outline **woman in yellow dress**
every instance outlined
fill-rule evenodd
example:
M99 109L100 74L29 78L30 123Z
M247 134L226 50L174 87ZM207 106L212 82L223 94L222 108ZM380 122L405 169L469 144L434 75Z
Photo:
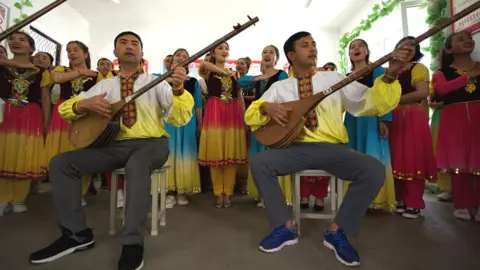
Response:
M225 66L229 55L229 45L225 42L216 47L211 53L211 57L210 62L202 62L199 68L199 73L206 81L208 92L208 98L205 110L200 139L198 159L201 166L209 166L211 175L215 198L215 205L217 208L230 207L233 193L236 175L239 166L247 163L247 152L246 137L244 121L245 106L241 89L233 72Z
M10 50L13 54L13 59L0 58L0 98L4 104L4 111L0 112L4 118L2 123L0 116L0 216L9 211L16 213L27 211L25 201L29 193L32 180L41 180L45 175L41 168L41 159L40 154L43 150L43 132L48 123L50 112L50 99L49 88L51 81L49 72L41 67L35 66L30 62L30 56L35 50L35 42L27 33L17 32L8 37L8 43Z
M104 77L100 73L90 70L91 66L91 61L88 47L80 41L72 41L67 44L67 50L70 67L60 66L55 67L51 72L52 81L56 84L60 84L60 97L54 108L51 121L48 130L45 146L45 151L43 163L44 170L48 170L48 166L51 158L63 152L70 151L74 149L68 138L68 130L70 124L61 118L58 111L58 107L66 100L78 95L81 91L87 91ZM86 195L92 179L91 175L87 175L83 177L82 186L82 196ZM82 205L86 207L86 201L82 198Z

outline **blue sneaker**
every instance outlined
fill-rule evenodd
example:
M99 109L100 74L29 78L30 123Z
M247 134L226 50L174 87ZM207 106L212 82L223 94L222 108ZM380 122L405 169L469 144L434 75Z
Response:
M336 257L338 261L347 266L360 266L360 258L356 250L352 247L347 238L343 230L339 229L335 232L327 230L324 235L324 239L323 244L328 248L334 251Z
M295 228L288 228L285 226L281 226L273 230L273 232L268 235L264 240L262 240L259 246L259 249L265 252L270 253L276 252L282 249L284 246L291 245L298 243L298 236L297 232Z

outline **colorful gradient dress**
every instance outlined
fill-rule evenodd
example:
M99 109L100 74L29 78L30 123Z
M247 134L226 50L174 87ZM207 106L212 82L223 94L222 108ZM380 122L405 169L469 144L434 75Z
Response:
M385 165L386 173L385 183L374 201L370 207L374 209L384 209L390 211L395 210L396 204L395 195L394 182L391 164L390 147L388 138L384 139L380 137L379 124L381 121L388 122L392 122L392 113L390 112L381 117L371 116L355 117L347 112L344 121L348 134L349 139L348 146L357 151L374 157ZM384 74L384 68L378 67L364 77L357 81L371 88L374 84L375 80L380 76ZM347 191L350 182L344 180L344 191Z
M200 165L211 167L211 176L215 195L218 196L224 195L229 196L233 195L233 189L238 165L242 165L247 163L247 150L244 117L243 102L240 98L238 93L240 89L237 81L234 75L226 76L212 72L210 72L205 75L209 96L205 109L200 139L198 159Z
M175 127L165 122L166 131L170 135L169 142L170 155L167 164L171 166L167 173L167 191L176 191L181 194L187 194L200 193L201 189L200 174L198 162L197 139L197 124L196 109L202 109L201 89L198 82L195 78L189 77L184 83L184 88L194 97L194 107L192 111L192 118L185 126L179 127Z
M70 123L62 119L59 113L58 108L64 101L76 96L83 91L87 91L97 83L103 79L103 77L100 72L96 77L90 77L78 78L71 81L60 84L60 93L58 102L55 105L52 114L45 143L45 148L42 160L42 166L45 171L48 171L49 163L53 157L61 153L74 150L73 145L69 142L68 133ZM91 181L91 176L89 175L83 177L82 188L82 194L85 196ZM58 66L51 72L72 72L71 68L63 66Z
M4 120L0 124L0 204L12 202L23 203L29 192L31 180L37 180L46 175L41 168L41 154L44 149L44 139L43 135L44 131L41 104L41 91L43 87L47 87L51 84L50 73L41 68L33 69L19 69L0 66L0 98L5 102Z

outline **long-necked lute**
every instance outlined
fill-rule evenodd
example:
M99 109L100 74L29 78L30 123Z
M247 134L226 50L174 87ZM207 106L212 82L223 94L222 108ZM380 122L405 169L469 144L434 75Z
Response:
M354 73L327 89L323 91L304 99L290 102L283 103L286 107L291 108L289 115L289 120L286 126L282 126L273 120L260 128L254 131L255 136L258 141L269 148L282 148L286 147L295 141L301 132L306 122L306 118L310 112L314 110L320 102L330 95L371 72L372 70L388 61L393 57L391 52L370 65ZM415 45L428 38L479 8L480 8L480 2L477 2L449 18L444 20L437 26L419 36L413 41Z
M84 116L72 122L69 131L69 139L75 148L91 148L103 146L108 144L114 140L120 130L120 119L124 107L135 100L142 95L173 74L173 70L168 72L160 76L126 98L119 101L111 105L112 113L112 117L107 117L93 112L89 112ZM234 30L201 50L183 62L179 66L185 67L221 44L232 38L259 21L258 17L252 18L248 15L249 21L242 25L238 24L234 26Z
M48 5L31 15L24 20L15 25L0 33L0 41L2 41L13 33L18 31L34 21L52 10L63 3L67 1L68 0L58 0Z

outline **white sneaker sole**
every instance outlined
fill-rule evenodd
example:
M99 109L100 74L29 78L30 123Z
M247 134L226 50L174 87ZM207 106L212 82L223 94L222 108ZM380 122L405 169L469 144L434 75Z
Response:
M404 212L402 215L402 217L409 219L416 219L420 217L420 214L416 214L415 216L415 214L411 214L407 213Z
M335 254L336 259L341 263L346 266L353 267L355 267L360 265L360 262L355 262L349 263L343 260L338 254L336 250L333 245L332 245L328 242L325 239L323 242L324 246L325 246L334 252Z
M283 244L276 248L272 249L265 249L261 246L259 246L259 249L264 252L267 253L272 253L280 251L283 247L297 244L298 242L298 238L292 240L290 240L283 243Z
M73 247L57 254L51 257L40 260L31 260L29 261L33 264L42 264L51 262L61 258L67 255L69 255L75 252L76 251L80 251L88 249L91 244L92 246L95 242L94 238L92 241L75 247Z
M142 260L141 264L134 270L139 270L143 269L144 265L144 260Z

